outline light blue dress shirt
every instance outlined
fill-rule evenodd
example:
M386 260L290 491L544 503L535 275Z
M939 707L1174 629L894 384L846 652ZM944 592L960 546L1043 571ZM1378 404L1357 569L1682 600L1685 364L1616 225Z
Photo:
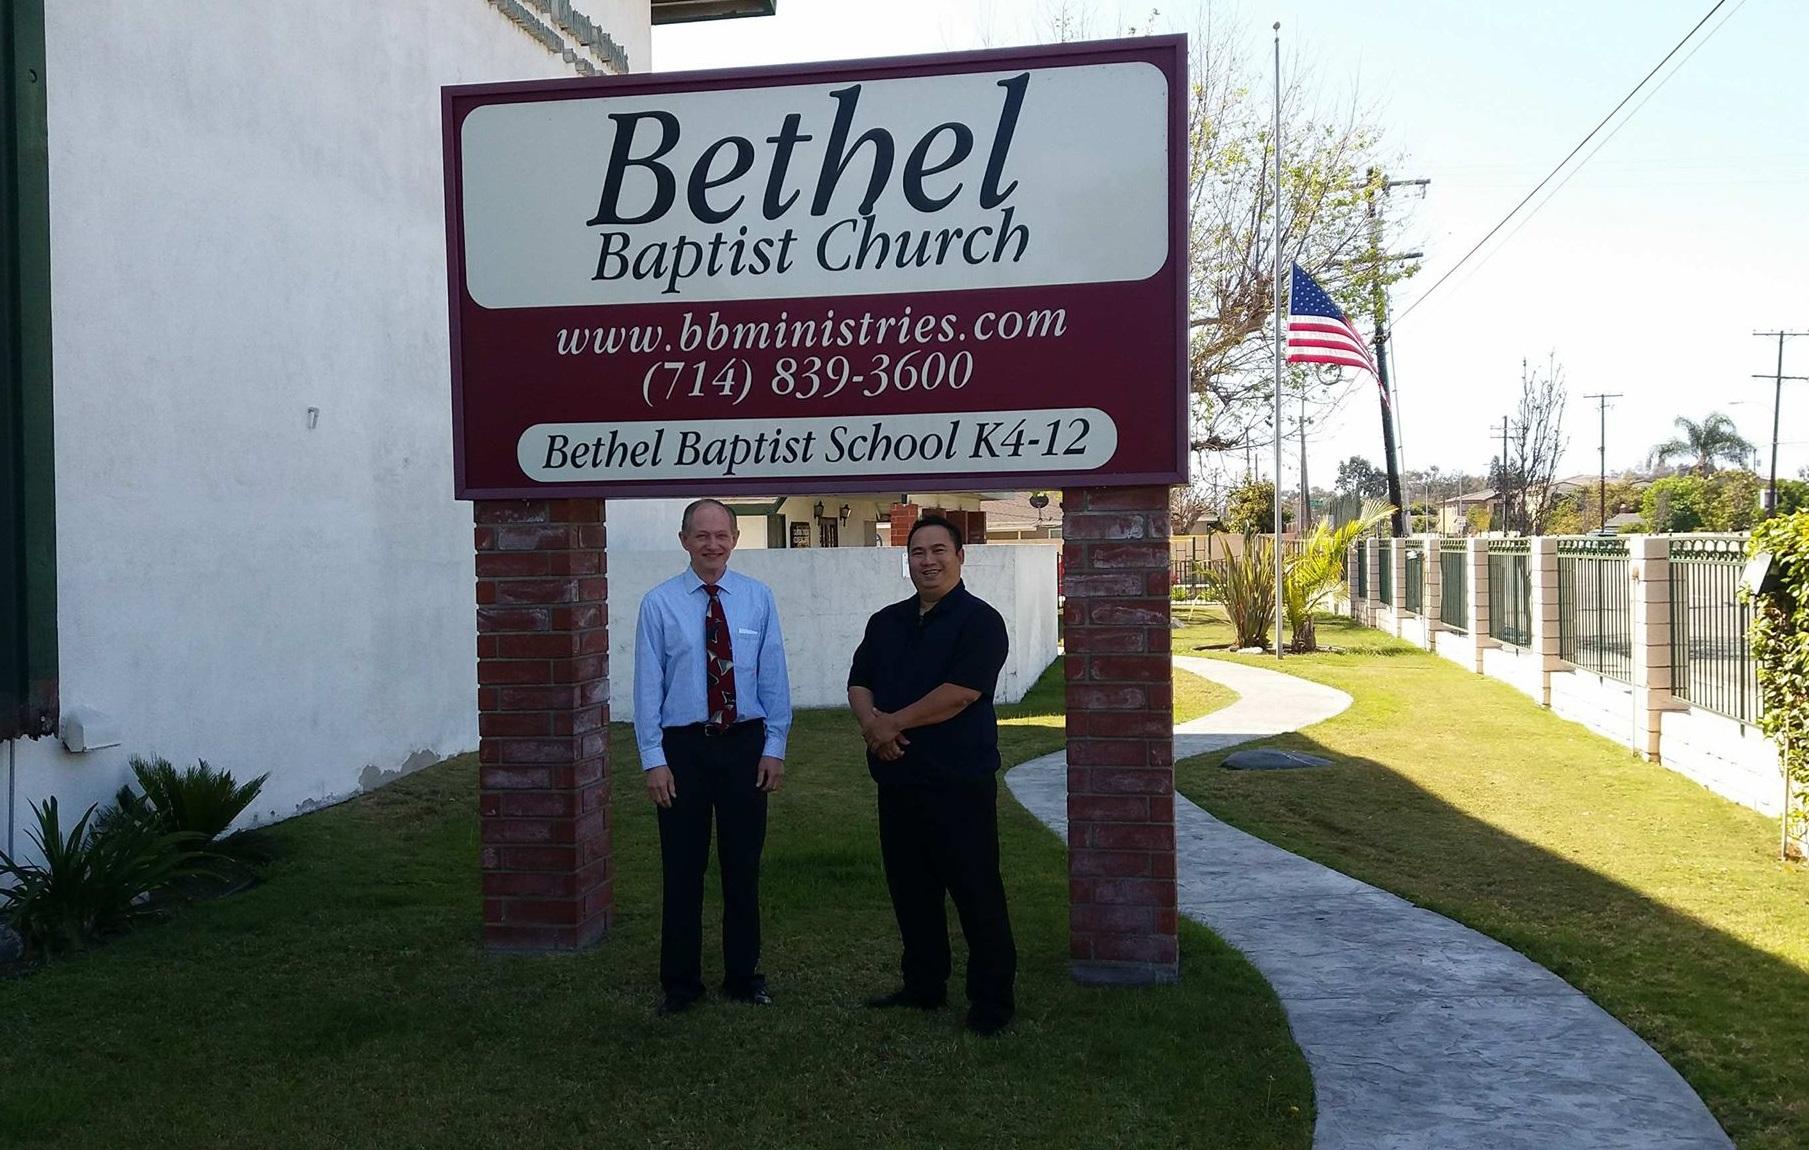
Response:
M705 722L708 717L704 621L709 597L698 574L688 565L683 572L657 585L642 598L637 619L634 669L635 735L643 771L666 765L661 729ZM779 616L770 589L760 581L726 570L717 586L733 645L737 721L763 718L767 722L763 755L784 758L792 719L789 682Z

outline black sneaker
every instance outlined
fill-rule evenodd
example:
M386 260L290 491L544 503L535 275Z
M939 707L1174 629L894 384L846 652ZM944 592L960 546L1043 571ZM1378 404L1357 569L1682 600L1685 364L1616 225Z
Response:
M764 984L743 991L725 993L725 997L732 1001L744 1004L763 1007L774 1005L774 999Z
M989 1037L998 1034L1008 1026L1013 1016L1009 1013L989 1010L969 1009L965 1021L965 1026L970 1032L983 1037Z
M910 1008L927 1011L938 1010L946 1005L946 998L941 996L933 997L916 994L903 988L888 993L867 998L863 1005L868 1008L875 1009Z

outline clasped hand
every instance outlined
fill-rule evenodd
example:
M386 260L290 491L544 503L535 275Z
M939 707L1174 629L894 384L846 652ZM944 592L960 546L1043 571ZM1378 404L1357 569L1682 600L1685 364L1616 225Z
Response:
M870 751L882 761L895 761L903 756L904 748L911 743L892 714L875 710L861 725L862 735Z

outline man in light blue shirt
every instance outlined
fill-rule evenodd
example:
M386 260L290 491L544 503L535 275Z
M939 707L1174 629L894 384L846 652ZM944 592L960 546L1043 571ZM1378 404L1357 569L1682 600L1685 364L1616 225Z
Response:
M723 897L724 993L732 999L763 1006L773 1002L758 966L760 939L758 881L769 794L779 790L792 712L780 619L769 587L726 568L738 537L734 515L723 503L705 498L686 507L678 539L692 560L683 572L657 585L642 598L637 621L634 676L636 742L650 797L657 807L663 874L661 967L662 1015L681 1012L702 997L701 952L702 895L714 814Z

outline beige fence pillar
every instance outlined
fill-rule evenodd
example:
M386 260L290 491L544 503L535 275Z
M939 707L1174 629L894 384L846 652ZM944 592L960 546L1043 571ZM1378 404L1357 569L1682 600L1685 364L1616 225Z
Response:
M1488 574L1488 541L1472 536L1464 541L1469 585L1469 601L1467 615L1467 625L1472 643L1474 670L1480 674L1483 670L1483 650L1499 645L1490 636L1491 619Z
M1537 658L1540 688L1538 698L1542 705L1549 706L1551 698L1551 674L1563 666L1559 656L1559 625L1557 540L1552 536L1531 537L1528 571L1530 583L1531 633L1530 651Z
M1664 536L1633 536L1627 540L1631 584L1631 643L1635 749L1646 761L1660 761L1661 713L1678 706L1672 695L1671 594L1669 563L1669 539Z
M1366 547L1366 577L1367 583L1363 617L1361 621L1368 626L1374 627L1379 625L1380 585L1380 574L1386 540L1371 536Z
M1347 549L1345 569L1346 577L1345 595L1349 613L1353 619L1361 621L1361 616L1357 592L1359 581L1359 562L1360 550L1358 544L1352 543Z
M1441 540L1437 534L1423 535L1423 558L1422 573L1424 584L1422 591L1422 611L1424 626L1424 646L1429 650L1436 650L1437 644L1435 633L1444 628L1440 620L1443 583L1442 571Z
M1392 577L1390 590L1392 594L1391 615L1388 630L1398 638L1403 634L1403 622L1406 612L1406 540L1398 538L1388 539L1388 560L1391 566Z

